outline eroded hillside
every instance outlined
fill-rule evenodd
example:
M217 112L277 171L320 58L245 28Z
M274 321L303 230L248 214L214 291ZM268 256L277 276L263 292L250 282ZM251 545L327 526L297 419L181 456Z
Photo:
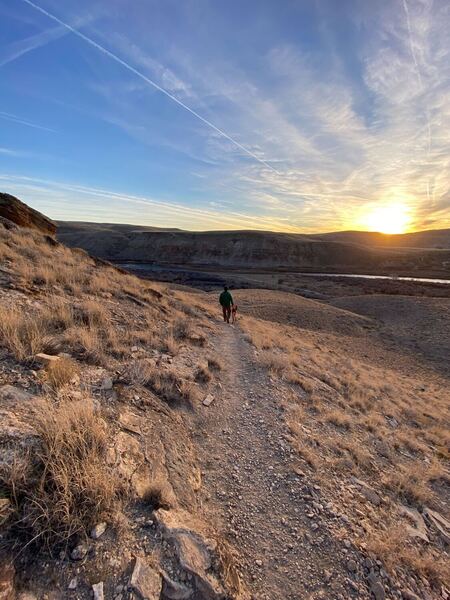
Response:
M131 597L159 598L162 589L201 598L224 597L230 592L236 595L240 585L226 547L200 516L197 495L202 480L186 416L199 408L217 382L221 364L208 341L211 328L209 313L163 288L152 286L32 231L14 227L0 229L0 339L1 351L0 394L0 488L2 569L0 597L10 600L22 589L36 597L91 598L95 588L98 597Z
M418 348L405 339L411 326L403 318L397 338L378 302L371 310L359 299L340 300L337 307L279 292L249 290L233 292L239 306L239 321L233 328L220 322L216 294L173 289L139 279L39 233L5 223L0 226L0 599L38 599L213 599L376 598L433 599L448 598L449 488L448 459L448 373L443 362L425 359L427 345ZM440 329L445 331L447 314L433 301L426 318L440 318ZM448 299L438 301L448 308Z

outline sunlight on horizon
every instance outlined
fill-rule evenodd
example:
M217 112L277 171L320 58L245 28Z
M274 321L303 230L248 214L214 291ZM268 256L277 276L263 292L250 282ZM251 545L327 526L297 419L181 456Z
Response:
M363 215L359 223L369 231L374 231L386 234L400 234L408 232L412 221L411 209L406 203L400 202L395 202L380 206Z

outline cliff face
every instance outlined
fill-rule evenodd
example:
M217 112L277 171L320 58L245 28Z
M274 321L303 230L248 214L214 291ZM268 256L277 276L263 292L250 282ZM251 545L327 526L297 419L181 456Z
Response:
M91 224L90 229L83 225L60 223L58 229L58 239L71 247L78 246L97 256L114 261L130 261L157 262L163 264L197 265L248 268L301 267L317 267L326 265L338 267L342 265L359 266L371 266L379 263L380 257L379 252L351 244L344 244L340 242L317 240L310 236L251 231L225 232L216 232L152 231L135 228L123 229L113 225L108 228Z
M12 195L5 193L0 193L0 217L17 225L23 227L36 230L42 233L53 236L56 234L56 224L48 218L39 212L31 208Z
M450 250L435 249L436 233L445 240L446 231L434 232L422 232L395 237L391 246L380 246L378 238L383 234L373 234L365 232L344 232L333 234L311 235L256 231L223 231L193 232L178 230L167 230L141 226L127 225L68 222L58 222L58 240L71 247L81 247L91 254L115 262L153 262L163 265L174 265L252 269L334 270L332 271L366 270L370 272L415 272L419 269L445 275L450 257ZM422 249L407 247L413 244L423 243ZM401 246L403 237L407 237L405 246Z

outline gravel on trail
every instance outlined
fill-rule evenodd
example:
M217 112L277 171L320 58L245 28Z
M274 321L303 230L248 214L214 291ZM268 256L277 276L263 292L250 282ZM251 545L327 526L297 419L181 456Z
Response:
M284 421L282 402L292 391L282 382L272 380L264 368L258 366L253 348L245 339L239 328L224 325L214 346L226 364L222 376L222 387L212 405L203 408L196 437L203 478L202 492L203 508L210 522L218 522L221 532L238 554L238 568L254 599L291 600L302 598L370 598L367 586L353 573L349 573L347 566L349 560L358 559L351 550L343 549L338 540L333 539L328 528L329 520L338 519L339 515L327 514L327 508L320 503L320 487L297 474L293 468L298 461L287 439L288 432Z

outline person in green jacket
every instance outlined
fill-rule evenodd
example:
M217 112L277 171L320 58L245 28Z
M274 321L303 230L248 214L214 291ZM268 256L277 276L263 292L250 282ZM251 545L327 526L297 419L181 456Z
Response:
M224 322L229 323L230 321L232 307L234 304L233 299L231 294L228 290L227 286L224 286L224 291L220 294L219 301L220 305L222 306Z

